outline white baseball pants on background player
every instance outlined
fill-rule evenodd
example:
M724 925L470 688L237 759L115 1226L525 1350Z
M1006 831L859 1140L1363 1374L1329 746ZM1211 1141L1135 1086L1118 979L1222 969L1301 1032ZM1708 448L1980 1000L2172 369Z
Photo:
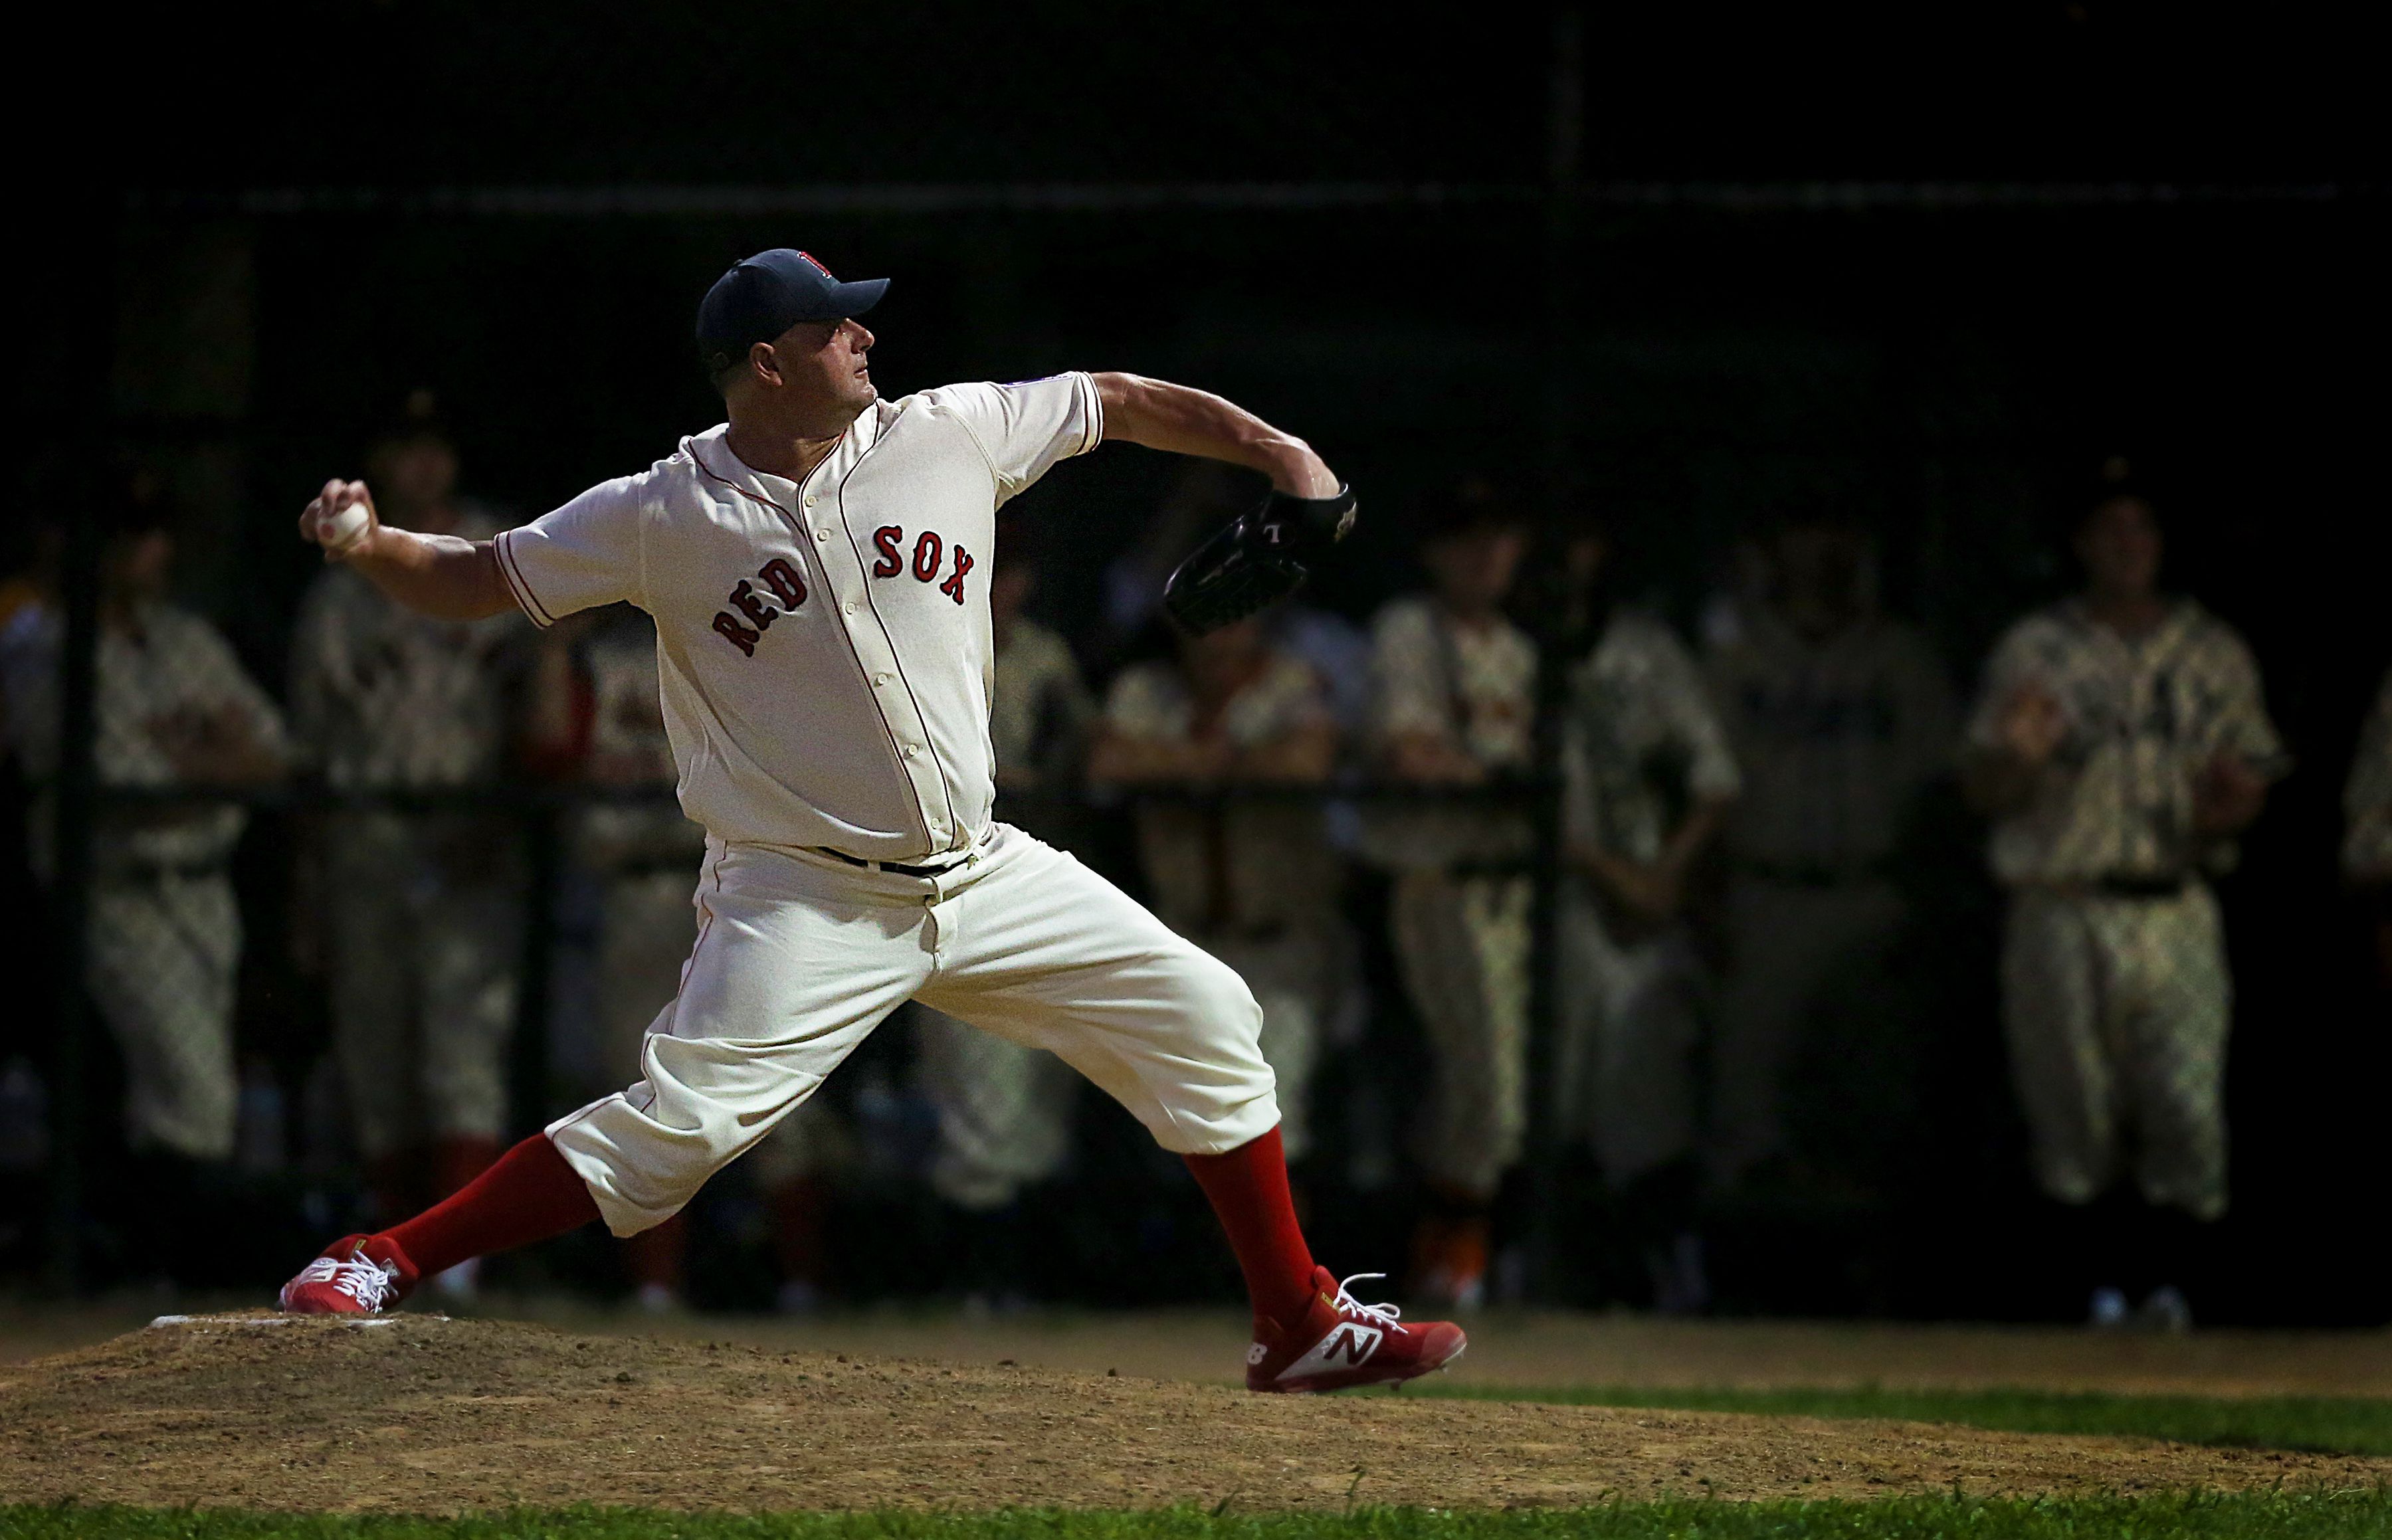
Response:
M1429 1178L1472 1197L1491 1198L1524 1149L1528 1124L1527 1075L1530 884L1512 877L1454 877L1437 870L1401 873L1391 895L1390 917L1401 975L1436 1058L1435 1076L1419 1138L1419 1162Z
M370 815L335 824L326 897L334 1052L349 1094L358 1147L370 1159L424 1141L462 1137L497 1140L505 1131L508 1044L514 1017L518 912L514 897L496 883L457 881L436 875L424 832L401 822Z
M2131 1135L2135 1180L2146 1200L2213 1221L2228 1208L2224 1067L2231 1016L2231 990L2216 899L2205 884L2191 883L2179 897L2142 899L2023 887L2012 894L2001 963L2005 1027L2040 1186L2060 1202L2087 1203L2109 1186Z
M1170 1152L1221 1154L1263 1135L1280 1121L1273 1076L1259 1051L1260 1012L1236 973L1180 937L1072 857L1001 823L964 860L929 878L866 869L809 851L710 843L698 885L700 935L669 1018L644 1040L642 1081L551 1124L550 1140L585 1183L613 1233L631 1236L677 1213L711 1174L753 1145L802 1102L892 1009L910 997L1012 1042L1050 1050L1123 1104Z
M1632 943L1618 941L1579 884L1566 890L1558 925L1562 984L1557 1019L1555 1119L1563 1138L1583 1140L1593 1149L1607 1184L1617 1189L1692 1152L1696 1143L1701 1024L1697 1013L1699 965L1687 934L1678 925Z
M194 1159L221 1160L232 1155L235 1144L238 1092L233 1047L236 977L242 938L239 908L229 880L220 873L103 879L94 886L88 928L88 988L125 1061L127 1135L136 1147L160 1147Z
M1025 1189L1060 1172L1069 1154L1072 1109L1080 1081L1069 1066L1053 1055L976 1029L943 1013L916 1005L913 1011L922 1083L938 1112L939 1138L928 1180L940 1197L969 1212L991 1212L1012 1203Z
M1878 970L1905 917L1904 899L1891 882L1868 877L1816 886L1739 874L1729 886L1726 906L1732 961L1721 999L1718 1035L1713 1045L1713 1161L1717 1176L1732 1182L1788 1148L1786 1082L1801 1047L1804 1033L1839 980Z

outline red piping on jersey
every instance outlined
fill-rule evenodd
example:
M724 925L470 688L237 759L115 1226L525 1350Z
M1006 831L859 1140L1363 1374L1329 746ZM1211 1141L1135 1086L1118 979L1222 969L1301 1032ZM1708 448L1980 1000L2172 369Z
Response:
M492 546L503 577L519 605L537 625L545 629L555 623L555 617L548 612L521 575L512 555L510 537L516 531L505 530L493 537Z
M703 474L754 502L772 510L787 524L800 551L814 562L826 592L835 595L835 586L829 583L827 570L811 549L812 543L803 537L806 533L802 523L793 512L769 498L749 491L707 467L692 442L690 448L692 461ZM876 705L876 714L882 722L887 747L891 756L892 770L912 787L911 774L906 770L898 743L883 711ZM858 666L858 677L867 698L871 698L870 670L864 666L852 636L842 623L833 616L833 623L838 626L842 639L849 641L851 655ZM916 813L926 850L931 847L932 838L916 796ZM857 465L880 441L876 435L875 443L859 453ZM907 686L909 697L919 718L921 714L918 701L914 701L909 680ZM945 778L942 770L941 776L942 799L946 799ZM865 587L866 603L871 603L868 581ZM902 664L896 664L901 679L904 678ZM948 800L949 819L953 822L952 803ZM876 623L881 623L876 607L873 612ZM893 644L890 649L892 664L896 663ZM840 484L841 494L847 479L843 477ZM844 528L843 511L838 519ZM854 473L852 466L848 475ZM849 542L852 550L852 536ZM887 633L883 624L884 639Z

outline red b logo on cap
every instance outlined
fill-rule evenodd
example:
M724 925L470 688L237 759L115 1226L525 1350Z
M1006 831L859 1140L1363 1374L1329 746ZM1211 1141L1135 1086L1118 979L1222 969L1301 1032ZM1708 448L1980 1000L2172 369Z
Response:
M804 251L800 251L796 253L805 262L816 269L828 281L837 282L835 277L819 261Z

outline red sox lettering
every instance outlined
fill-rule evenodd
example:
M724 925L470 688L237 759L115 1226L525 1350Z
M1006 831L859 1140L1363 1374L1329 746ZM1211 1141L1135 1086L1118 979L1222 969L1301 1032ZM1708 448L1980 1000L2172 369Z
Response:
M938 532L923 530L916 537L911 558L912 574L919 582L930 583L937 578L945 550L953 550L952 575L940 585L940 590L958 605L965 603L965 579L977 562L960 544L946 547ZM876 530L873 540L879 556L870 570L875 578L894 577L906 570L907 561L901 550L905 531L899 525L886 525Z
M727 609L713 615L710 628L747 656L752 657L762 634L779 615L792 613L805 602L808 591L801 575L786 561L776 557L760 568L754 581L742 579L726 598ZM926 584L937 580L943 566L951 573L939 586L939 591L959 606L966 602L966 581L977 562L960 544L949 546L937 532L925 530L916 538L910 562L913 577ZM890 525L878 529L873 539L879 556L870 570L875 578L895 577L906 572L909 563L901 549L904 532L901 526ZM767 602L756 584L760 583L780 604L777 609Z
M751 658L760 636L779 615L793 612L804 603L808 592L801 575L786 559L774 558L759 570L757 577L781 603L777 610L766 603L750 580L741 579L728 596L727 602L738 615L719 611L712 618L711 628Z

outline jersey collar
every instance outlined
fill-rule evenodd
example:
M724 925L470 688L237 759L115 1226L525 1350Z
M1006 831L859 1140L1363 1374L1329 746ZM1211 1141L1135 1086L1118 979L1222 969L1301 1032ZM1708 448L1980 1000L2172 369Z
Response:
M797 500L803 493L786 479L759 472L742 461L727 444L728 423L723 422L683 440L683 451L689 454L705 479L719 485L726 485L794 519L798 516ZM808 474L807 483L837 483L875 443L883 430L884 402L878 399L858 415L831 452Z

